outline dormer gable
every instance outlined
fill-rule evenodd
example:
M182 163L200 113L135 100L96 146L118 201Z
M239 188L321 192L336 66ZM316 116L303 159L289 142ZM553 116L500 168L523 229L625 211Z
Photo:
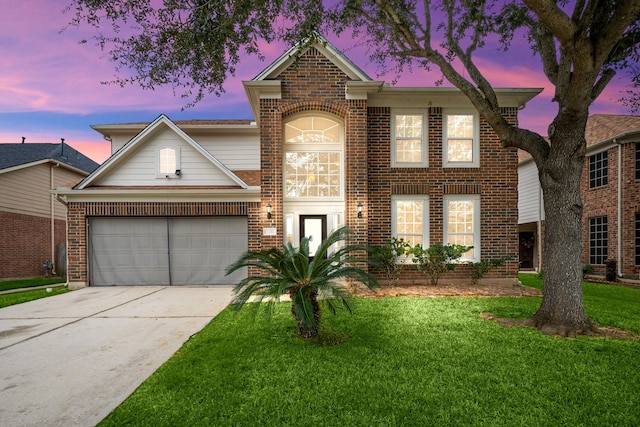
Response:
M161 115L116 152L90 175L73 188L84 189L92 187L218 187L247 189L248 185L181 129L165 115Z

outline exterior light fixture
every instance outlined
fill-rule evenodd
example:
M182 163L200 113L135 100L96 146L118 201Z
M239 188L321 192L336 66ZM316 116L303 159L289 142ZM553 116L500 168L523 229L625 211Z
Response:
M360 201L357 205L357 216L358 218L362 218L362 213L363 205Z
M270 219L272 218L271 208L272 208L271 204L269 202L266 207L267 211L267 218Z

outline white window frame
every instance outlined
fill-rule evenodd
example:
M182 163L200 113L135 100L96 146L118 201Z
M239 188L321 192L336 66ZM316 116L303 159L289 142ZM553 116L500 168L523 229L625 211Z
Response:
M175 146L161 146L157 148L156 154L157 172L157 178L178 178L182 175L175 172L181 170L180 161L180 148ZM161 152L166 149L170 149L174 150L175 154L175 167L172 173L161 171Z
M479 116L476 110L468 109L456 109L454 110L444 110L443 113L442 128L443 138L442 159L443 167L448 168L480 168L480 135ZM448 117L454 115L469 115L473 116L473 130L472 153L472 161L468 162L454 161L448 161L448 142L449 138L448 133Z
M397 201L419 201L423 202L422 224L423 226L422 240L421 244L423 248L429 247L429 241L430 237L429 228L429 197L426 195L392 195L391 200L392 204L391 209L391 227L392 237L398 237L397 222Z
M283 167L282 182L283 200L328 201L340 201L344 200L345 188L345 179L344 130L344 124L342 120L332 115L316 111L312 111L296 115L288 118L283 124L283 150L282 163ZM286 158L287 153L307 153L305 152L322 153L339 153L339 170L340 188L339 195L334 197L325 197L287 196L287 188L286 181L287 177L286 170L287 165ZM317 117L321 117L329 119L337 123L340 127L340 141L333 143L293 142L284 141L286 123L306 116Z
M428 143L427 139L428 127L428 115L426 110L418 109L393 109L391 113L391 166L397 168L424 168L428 167ZM421 155L421 162L401 162L397 161L396 126L396 117L402 115L422 115Z
M481 250L480 209L480 195L445 195L443 199L443 224L444 222L443 239L444 245L449 244L449 201L472 201L473 203L474 216L473 221L473 249L474 257L464 256L459 259L460 262L480 262L481 258Z

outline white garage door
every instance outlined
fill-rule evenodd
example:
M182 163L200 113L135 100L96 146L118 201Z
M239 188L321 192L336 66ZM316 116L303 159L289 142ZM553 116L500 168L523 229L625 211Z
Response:
M94 286L109 285L195 285L234 284L246 276L246 269L225 277L225 268L247 250L247 217L231 217L121 218L91 217L89 224L90 284Z

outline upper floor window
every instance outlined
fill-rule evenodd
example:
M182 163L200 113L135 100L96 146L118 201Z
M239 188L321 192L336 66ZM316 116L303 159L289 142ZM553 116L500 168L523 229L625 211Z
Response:
M602 152L589 156L589 188L594 188L606 185L608 184L608 154L607 150Z
M465 261L480 262L480 198L476 195L452 195L444 197L444 244L455 244L474 247L461 256L461 260Z
M635 145L635 173L636 179L640 179L640 142L636 142Z
M288 198L341 198L343 193L343 169L342 165L343 147L343 127L341 123L329 117L318 115L304 115L295 118L285 123L284 128L284 195Z
M427 167L428 163L427 141L426 134L426 113L418 111L399 111L392 114L392 166L397 167Z
M427 196L392 196L392 235L403 240L412 246L419 244L423 247L429 247L428 227L429 223L428 218L428 213L429 209Z
M179 150L174 147L163 147L158 150L158 174L163 177L172 176L179 176L180 172L179 173L180 167Z
M469 112L452 112L443 114L443 167L479 167L479 119L477 114Z

